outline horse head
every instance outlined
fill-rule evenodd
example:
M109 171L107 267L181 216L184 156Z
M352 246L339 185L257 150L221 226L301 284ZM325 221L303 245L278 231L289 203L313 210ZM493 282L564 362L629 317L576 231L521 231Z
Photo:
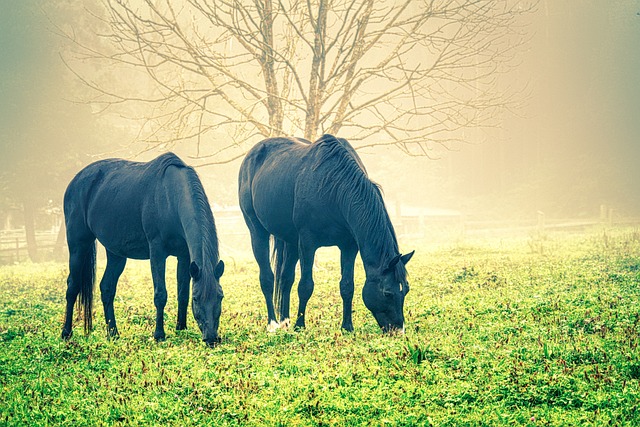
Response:
M403 309L405 297L409 291L409 286L406 276L406 272L405 265L409 262L415 251L404 255L398 254L387 264L367 275L366 281L362 291L364 304L371 312L379 325L384 332L404 332L404 318Z
M195 262L191 262L189 270L193 282L192 308L194 317L202 333L203 341L210 346L214 346L222 340L218 337L219 318L220 320L222 300L224 296L219 281L224 271L224 264L221 259L215 267L212 274L202 270Z

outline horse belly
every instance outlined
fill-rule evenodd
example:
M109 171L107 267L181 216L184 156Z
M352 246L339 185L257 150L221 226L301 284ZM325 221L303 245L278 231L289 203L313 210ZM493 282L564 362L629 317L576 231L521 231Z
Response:
M334 221L327 217L320 218L317 214L300 219L297 215L296 227L300 230L301 234L313 240L318 247L335 246L341 247L353 245L355 241L353 236L349 229L337 221Z
M257 218L265 229L271 234L279 238L292 243L297 243L297 231L293 222L293 187L284 183L272 183L261 185L261 183L254 181L254 185L252 191L252 199L253 209Z
M337 205L324 197L320 196L321 192L314 184L310 187L306 187L300 186L296 193L296 200L293 212L293 221L299 232L307 238L313 240L318 247L325 246L337 246L341 247L354 244L354 238L340 210Z
M140 209L133 201L115 197L106 198L98 193L89 206L87 220L89 227L100 243L108 250L119 256L136 259L149 259L149 246L147 237L142 224Z
M149 247L146 237L133 234L127 234L119 235L100 233L102 234L97 236L97 240L108 250L113 253L122 257L144 260L150 258Z
M291 217L291 213L285 207L271 204L271 206L260 206L255 209L256 215L259 221L268 232L276 237L291 243L296 243L298 238L298 234Z

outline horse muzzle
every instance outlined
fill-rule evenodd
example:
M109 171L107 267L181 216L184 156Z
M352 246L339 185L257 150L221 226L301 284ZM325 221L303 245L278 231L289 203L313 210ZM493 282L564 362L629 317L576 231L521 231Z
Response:
M393 326L392 325L382 326L381 328L384 333L390 335L403 335L405 334L405 330L404 323L401 327Z
M386 312L379 313L373 313L376 320L383 333L391 335L400 335L404 334L405 327L404 322L403 316L389 316Z
M203 341L208 347L213 348L220 344L222 341L221 337L217 335L213 338L203 338Z

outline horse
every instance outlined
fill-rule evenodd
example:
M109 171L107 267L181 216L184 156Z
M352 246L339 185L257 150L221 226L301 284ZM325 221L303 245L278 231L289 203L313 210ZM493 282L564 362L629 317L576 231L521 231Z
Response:
M196 172L173 153L166 153L149 162L136 162L119 159L108 159L95 162L82 169L71 181L64 194L64 211L69 257L69 275L67 281L65 321L61 337L66 340L72 336L73 308L78 297L84 314L85 334L92 330L92 313L96 263L96 239L106 248L107 265L100 283L100 289L109 338L119 336L114 313L114 300L118 280L128 259L150 259L157 319L153 337L158 341L165 341L164 310L167 300L165 277L166 257L177 256L177 286L178 312L176 330L186 329L191 279L193 281L192 312L206 342L210 347L220 342L218 331L223 292L219 282L224 270L224 262L219 259L218 242L213 215L201 182Z
M269 332L289 324L290 294L295 277L295 265L300 261L301 277L298 285L299 305L295 328L304 328L306 307L314 288L312 271L316 249L325 246L337 246L340 250L341 269L340 292L343 302L342 329L353 332L352 303L354 291L354 263L359 251L364 265L366 278L362 293L364 304L372 314L383 332L404 331L404 301L409 289L406 267L414 252L400 255L396 235L385 206L380 187L369 179L362 161L347 140L329 135L324 135L314 143L300 138L280 137L266 139L256 144L244 158L239 171L239 200L242 213L250 232L253 253L258 264L260 285L266 301ZM270 237L273 241L275 276L270 263Z

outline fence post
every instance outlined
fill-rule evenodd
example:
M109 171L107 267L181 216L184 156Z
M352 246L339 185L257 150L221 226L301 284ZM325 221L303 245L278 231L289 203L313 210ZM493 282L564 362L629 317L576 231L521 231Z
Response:
M607 221L609 226L612 226L614 222L615 210L616 209L610 208L609 207L608 216L608 221Z
M608 222L608 208L606 204L601 204L600 207L600 222L603 223Z
M537 211L537 225L538 231L540 231L544 230L545 226L545 213L541 211Z
M15 239L16 257L16 262L19 263L20 261L19 244L19 238L17 238Z

